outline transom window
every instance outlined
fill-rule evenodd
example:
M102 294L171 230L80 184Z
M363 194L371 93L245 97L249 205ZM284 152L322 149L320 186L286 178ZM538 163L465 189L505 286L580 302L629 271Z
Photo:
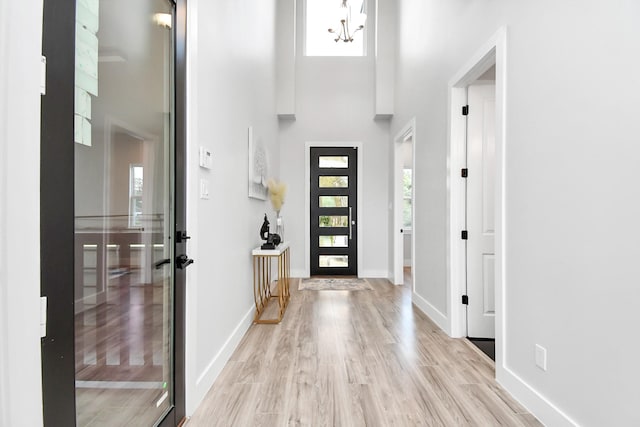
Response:
M347 23L348 31L354 41L336 41L342 28L341 20L344 16L343 0L306 0L305 33L305 56L365 56L366 16L365 12L366 6L366 0L348 0L346 4L348 8L346 12L348 17ZM358 31L360 25L365 27ZM330 33L329 29L335 31Z

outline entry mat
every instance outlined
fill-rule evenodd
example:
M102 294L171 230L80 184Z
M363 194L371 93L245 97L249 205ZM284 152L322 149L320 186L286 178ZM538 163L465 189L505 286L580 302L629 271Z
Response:
M350 291L371 290L373 289L366 279L360 278L309 278L305 279L301 279L298 290L312 290L316 291L327 290L345 290Z

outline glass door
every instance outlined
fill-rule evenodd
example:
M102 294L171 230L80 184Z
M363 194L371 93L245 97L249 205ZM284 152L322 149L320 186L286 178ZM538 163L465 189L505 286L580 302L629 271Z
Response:
M357 276L357 161L357 149L352 147L312 147L310 151L311 203L310 209L311 275L350 275Z
M75 392L76 426L153 426L170 411L174 403L173 365L174 333L174 295L175 175L174 52L175 4L167 0L76 0L74 137L75 155L75 258L74 262Z

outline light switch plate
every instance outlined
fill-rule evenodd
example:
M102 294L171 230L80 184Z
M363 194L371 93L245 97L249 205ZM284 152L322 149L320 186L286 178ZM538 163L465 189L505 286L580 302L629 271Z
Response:
M543 347L537 344L536 343L535 350L535 360L536 366L537 366L544 371L548 370L547 369L547 350Z
M203 199L208 199L210 198L209 193L209 181L205 179L201 179L200 182L200 198Z
M207 169L211 169L212 167L212 154L211 150L201 146L199 149L199 166L204 168Z

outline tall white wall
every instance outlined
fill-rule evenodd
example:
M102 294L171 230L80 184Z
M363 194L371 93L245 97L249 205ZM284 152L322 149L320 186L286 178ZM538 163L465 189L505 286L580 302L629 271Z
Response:
M258 245L263 212L272 212L269 202L248 198L248 151L247 128L253 126L254 136L262 140L269 153L272 175L278 177L279 164L275 92L276 88L275 71L275 0L251 0L239 2L233 0L203 1L189 0L188 5L189 34L188 45L188 199L187 230L192 237L187 246L187 252L196 262L187 269L187 413L191 414L203 398L253 319L253 291L251 250ZM198 167L198 146L209 148L213 155L213 168L209 171ZM199 198L200 179L209 180L211 197L208 201Z
M639 425L640 417L635 408L640 400L637 333L640 317L635 302L640 299L637 270L639 230L634 224L640 215L636 169L640 154L637 100L640 96L640 25L640 4L632 0L600 1L469 1L399 0L395 114L392 124L392 135L415 115L417 132L416 145L416 293L446 314L445 254L448 81L500 26L507 25L506 138L505 295L505 360L497 369L498 379L547 425ZM548 349L548 369L545 373L534 365L534 344L540 344Z
M305 230L306 210L305 161L305 142L362 142L360 167L363 174L360 214L361 220L358 231L362 238L362 246L358 248L360 263L359 275L365 277L388 277L388 235L386 225L389 219L388 194L388 121L373 121L373 62L371 58L298 57L296 95L296 121L280 121L280 146L281 178L288 186L286 201L281 213L285 222L286 237L291 243L291 266L293 275L303 277L306 273L305 247L308 239Z
M40 261L39 209L40 97L39 91L40 75L39 67L42 35L42 0L27 0L22 2L0 2L0 115L0 426L28 425L35 426L42 424L40 337L39 331Z
M375 68L374 43L375 2L371 2L367 22L367 33L368 55L363 57L303 57L302 32L305 28L300 23L303 16L303 2L299 1L297 12L298 16L295 82L295 120L281 120L279 130L281 177L288 187L285 203L281 213L285 223L285 237L291 244L291 263L292 275L302 277L306 275L309 262L306 258L305 249L309 238L305 230L306 213L305 158L305 146L307 142L362 142L360 167L363 174L359 230L363 245L358 248L359 266L359 275L365 277L387 277L389 266L387 253L388 241L387 223L390 217L387 175L389 171L389 122L385 120L375 121Z

